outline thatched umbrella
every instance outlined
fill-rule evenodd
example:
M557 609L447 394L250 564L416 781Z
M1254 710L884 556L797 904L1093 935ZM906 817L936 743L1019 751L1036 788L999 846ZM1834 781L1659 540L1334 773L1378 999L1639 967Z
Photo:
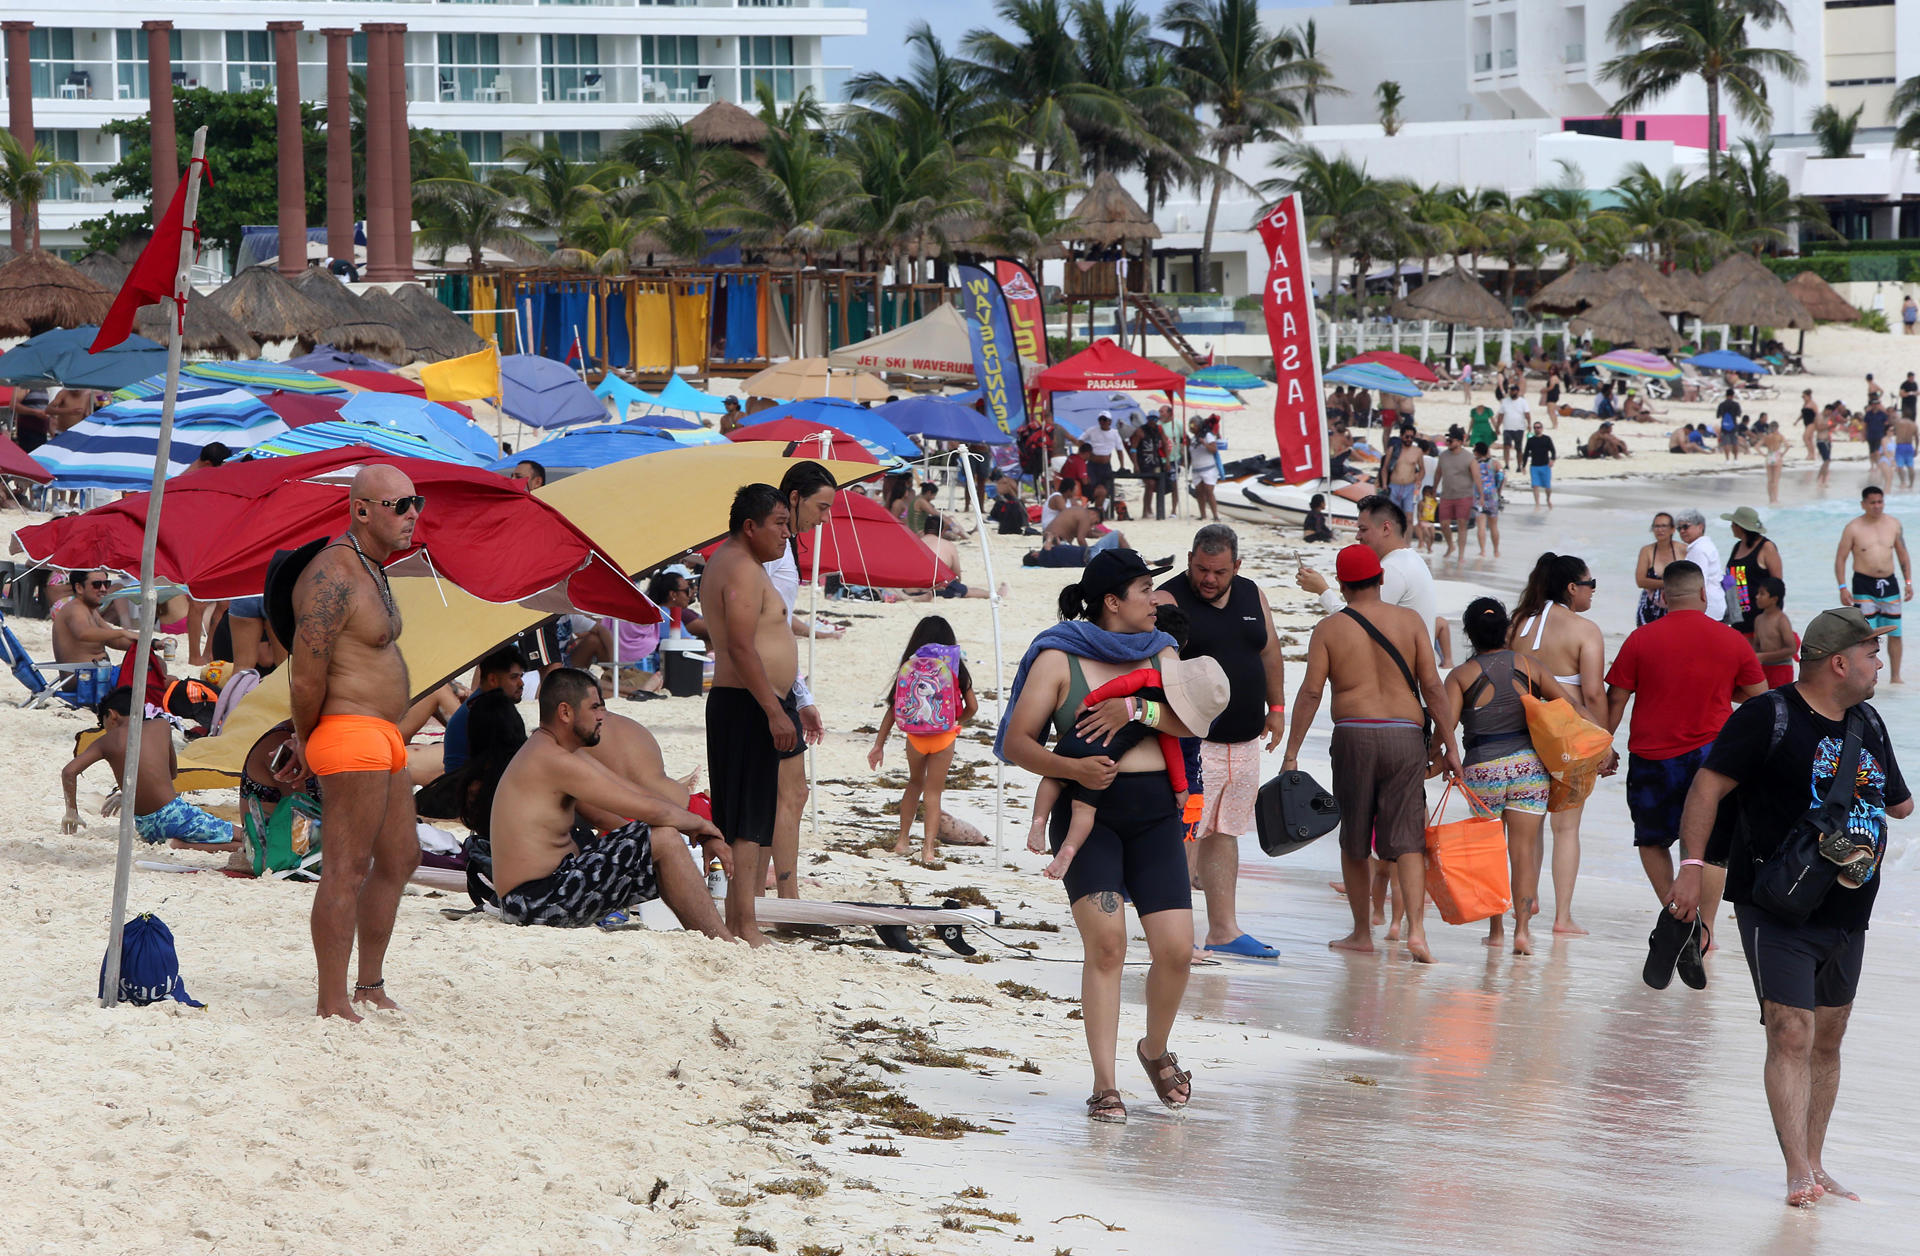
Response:
M710 146L728 146L740 149L757 148L765 142L770 130L761 118L733 103L723 100L717 100L684 124L684 132L697 143Z
M309 267L289 282L303 296L328 312L334 322L354 321L362 317L359 301L352 291L333 275L317 267Z
M367 310L358 297L335 277L319 268L308 268L291 281L292 286L308 299L327 311L331 320L329 325L299 337L297 342L303 353L320 344L330 344L343 351L363 354L397 365L405 364L410 358L405 340L398 329Z
M250 334L220 306L206 297L196 296L187 302L182 338L182 352L226 359L252 359L260 356L260 346ZM138 334L164 344L170 334L175 308L170 300L141 307L136 313L134 327Z
M438 361L478 352L486 343L463 318L455 314L418 284L400 286L394 293L399 304L407 310L410 320L406 332L409 346L418 361Z
M0 336L26 336L57 328L71 328L100 323L113 301L113 292L45 251L29 251L0 266Z
M1640 258L1627 258L1618 263L1607 272L1617 288L1623 290L1630 288L1642 297L1660 313L1667 314L1687 312L1686 299L1667 277L1649 263Z
M1526 305L1528 312L1539 314L1570 315L1603 303L1615 294L1616 286L1604 269L1592 264L1583 262L1577 264L1541 289Z
M1732 326L1746 326L1811 330L1815 325L1814 318L1777 277L1763 269L1762 273L1750 274L1717 296L1703 316L1704 321Z
M131 269L130 264L111 253L93 252L73 263L75 269L84 275L112 291L117 291L125 282Z
M1736 251L1725 257L1706 274L1703 281L1712 297L1717 298L1742 280L1753 275L1771 275L1770 271L1750 253L1743 251Z
M1842 297L1833 286L1811 270L1797 273L1786 285L1788 291L1818 322L1855 322L1860 316L1860 312Z
M1576 335L1589 333L1616 346L1629 345L1648 350L1672 350L1681 347L1682 339L1659 310L1637 291L1627 289L1610 300L1571 319L1568 328Z
M263 341L295 340L330 325L338 316L306 296L271 265L258 265L247 268L209 296L210 303L217 305L252 336Z
M1677 270L1666 277L1670 285L1685 303L1684 312L1700 316L1711 303L1712 297L1703 280L1695 271Z
M1071 216L1072 227L1065 233L1066 238L1105 247L1154 239L1162 234L1154 220L1124 188L1111 172L1104 171L1097 176Z

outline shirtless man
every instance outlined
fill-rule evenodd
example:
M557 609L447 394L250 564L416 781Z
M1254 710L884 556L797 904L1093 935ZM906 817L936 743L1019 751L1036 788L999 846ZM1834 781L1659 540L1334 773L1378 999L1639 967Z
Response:
M1357 543L1340 551L1335 567L1346 609L1321 620L1310 637L1307 672L1296 697L1283 770L1293 770L1329 679L1333 687L1332 790L1342 811L1340 843L1344 885L1353 915L1353 932L1328 944L1337 950L1372 953L1369 854L1392 864L1396 897L1407 913L1406 944L1414 960L1432 963L1424 929L1425 879L1425 770L1437 752L1456 779L1461 771L1451 706L1436 667L1429 624L1415 611L1386 604L1379 596L1383 570L1375 551ZM1412 671L1421 692L1416 695L1362 623L1386 636ZM1431 746L1421 729L1429 712L1438 731Z
M52 618L54 661L61 663L107 662L109 650L130 650L136 645L137 634L110 623L101 615L100 608L114 581L104 569L71 572L72 595Z
M1061 485L1046 501L1043 516L1046 520L1042 529L1043 536L1059 543L1089 545L1092 539L1092 530L1099 522L1097 514L1079 497L1079 482L1070 478L1062 481Z
M708 770L716 822L734 848L737 870L727 885L726 926L755 947L767 943L757 924L754 901L765 882L769 852L774 838L782 761L803 753L804 745L794 686L798 671L798 651L785 604L762 565L778 558L790 535L791 510L781 492L771 485L756 483L738 489L730 510L729 534L709 560L701 584L701 605L715 645L715 672L706 707Z
M143 730L134 796L136 831L145 842L156 844L166 839L175 848L237 850L233 823L217 819L179 797L173 784L178 767L168 721L148 718ZM78 777L89 767L104 760L113 772L116 785L123 779L132 691L121 686L100 703L98 710L104 732L71 760L60 772L66 808L60 831L68 835L78 832L81 824L76 795Z
M405 743L396 727L411 705L408 672L396 642L403 626L382 566L391 556L408 548L425 503L403 471L384 463L359 469L349 491L349 529L319 552L299 576L292 594L297 629L289 650L292 757L275 776L288 785L314 774L322 780L322 823L327 849L310 919L318 976L317 1014L358 1021L355 1002L396 1009L384 986L383 965L401 894L420 857ZM357 934L359 949L357 980L350 994L345 974Z
M965 598L988 599L989 591L981 586L967 586L960 577L961 568L958 548L950 541L941 536L937 520L929 519L923 526L923 534L920 539L930 552L933 558L955 574L955 579L947 584L913 596L915 601L931 601L936 598L949 599ZM1003 599L1007 596L1008 586L1003 580L998 588Z
M1875 629L1892 628L1886 639L1891 684L1901 684L1901 620L1903 602L1912 598L1914 593L1909 555L1904 542L1903 528L1898 519L1886 514L1884 491L1871 484L1862 491L1862 513L1846 525L1839 540L1834 568L1841 605L1858 607ZM1850 585L1846 568L1850 556L1853 567ZM1894 573L1896 560L1899 568L1898 579Z
M1898 486L1911 489L1915 486L1915 455L1916 433L1920 431L1920 424L1904 413L1892 420L1891 429L1893 443L1895 476Z
M563 667L546 677L539 694L541 723L505 769L495 791L489 823L494 879L505 920L520 925L585 926L642 901L660 898L684 924L714 938L732 940L708 894L703 877L681 834L698 836L709 856L730 863L722 836L711 822L646 789L609 767L598 754L607 713L597 682L585 672ZM582 819L605 834L595 839L577 827ZM622 757L632 753L631 739L622 733Z
M1401 429L1397 451L1390 456L1392 461L1387 478L1389 497L1411 518L1418 514L1418 502L1425 475L1425 457L1412 424L1404 424Z

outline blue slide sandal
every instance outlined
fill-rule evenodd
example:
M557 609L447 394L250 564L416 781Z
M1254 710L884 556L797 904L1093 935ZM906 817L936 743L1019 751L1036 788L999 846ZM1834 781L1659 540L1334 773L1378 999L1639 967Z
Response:
M1231 943L1205 946L1204 951L1211 953L1253 959L1274 959L1279 957L1278 949L1259 941L1249 934L1243 933Z

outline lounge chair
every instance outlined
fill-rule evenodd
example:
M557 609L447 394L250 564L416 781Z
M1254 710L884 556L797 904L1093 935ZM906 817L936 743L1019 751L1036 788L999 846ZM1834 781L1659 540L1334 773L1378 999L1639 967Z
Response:
M38 662L32 659L17 636L0 615L0 665L5 665L28 691L28 698L20 705L29 709L40 707L57 700L71 707L90 709L98 705L111 689L119 667L109 662L87 663ZM48 680L43 670L64 674L57 683Z

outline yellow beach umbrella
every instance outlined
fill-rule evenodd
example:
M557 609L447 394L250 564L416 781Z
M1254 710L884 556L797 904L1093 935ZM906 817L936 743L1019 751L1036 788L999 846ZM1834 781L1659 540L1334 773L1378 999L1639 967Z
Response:
M725 534L733 495L741 485L758 482L777 484L794 461L774 451L776 446L750 443L691 447L633 458L557 480L537 491L631 572L642 571ZM521 606L490 604L432 577L394 577L390 582L405 629L400 643L415 698L433 689L497 646L546 618ZM219 736L192 742L180 756L181 766L237 773L257 738L290 714L286 667L263 680L231 713ZM880 473L874 463L823 462L842 485Z

